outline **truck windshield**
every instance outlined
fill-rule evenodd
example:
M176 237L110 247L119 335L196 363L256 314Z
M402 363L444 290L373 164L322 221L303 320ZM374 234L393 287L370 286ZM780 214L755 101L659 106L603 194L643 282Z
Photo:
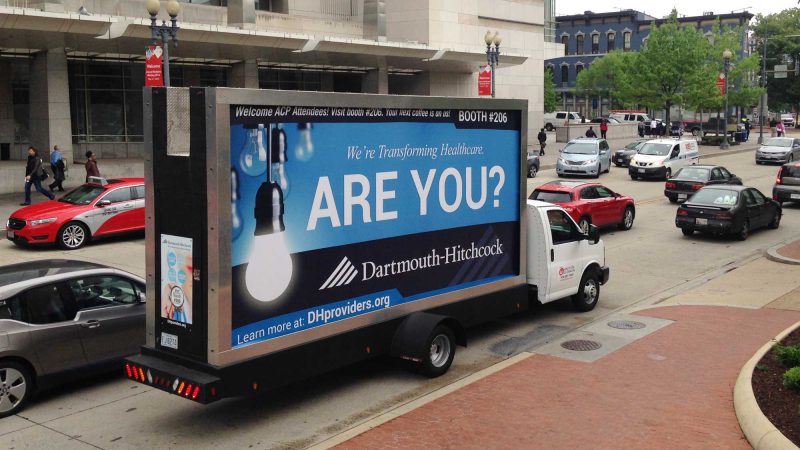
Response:
M537 200L550 203L567 203L572 201L572 197L570 193L566 192L552 191L548 191L536 189L530 196L529 199L533 200Z
M69 203L77 205L86 205L90 203L106 190L103 187L87 185L83 185L71 191L58 200L61 202Z
M645 143L639 151L639 154L643 155L647 155L664 156L668 155L672 147L672 144L650 143Z
M764 146L787 147L791 147L793 140L792 138L770 138L764 142Z
M570 154L593 155L598 153L598 149L596 143L570 143L563 149L563 153Z

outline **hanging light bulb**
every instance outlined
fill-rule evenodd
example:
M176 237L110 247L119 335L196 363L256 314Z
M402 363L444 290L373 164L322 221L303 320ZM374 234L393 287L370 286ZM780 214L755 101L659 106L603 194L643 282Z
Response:
M270 149L271 155L271 179L281 188L284 198L288 198L290 191L290 187L288 178L286 174L285 163L288 161L287 148L288 147L285 130L279 125L271 129L271 145Z
M282 189L272 178L270 171L265 182L263 182L256 193L254 215L256 222L252 252L245 274L245 282L250 295L259 301L266 302L272 301L282 295L291 281L293 269L292 261L285 238L285 226L283 221L284 205L284 197ZM270 157L276 153L274 146L270 152Z
M264 125L259 123L257 127L252 127L244 126L248 133L244 145L240 153L240 165L243 172L248 175L253 176L260 176L267 170L267 150L264 138Z
M298 127L299 137L297 145L295 147L295 156L298 161L309 161L313 156L314 150L311 133L312 125L311 123L298 123Z
M239 196L239 188L238 175L235 169L231 167L231 212L232 240L235 240L241 234L242 228L242 223L241 218L238 212L237 203Z

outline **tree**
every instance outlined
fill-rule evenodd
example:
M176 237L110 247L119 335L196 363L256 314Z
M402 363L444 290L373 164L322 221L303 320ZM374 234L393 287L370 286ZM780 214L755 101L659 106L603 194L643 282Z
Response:
M773 70L775 65L787 64L791 68L793 64L795 68L795 76L790 75L786 78L776 78L771 75L767 76L767 90L769 94L769 104L773 109L782 110L791 110L800 103L800 76L797 76L797 64L800 59L800 38L792 36L797 34L800 27L800 8L790 8L769 16L758 15L754 30L753 39L756 44L756 50L759 55L763 55L765 38L767 43L767 53L766 64L768 72Z
M545 71L544 78L544 112L549 113L555 111L557 107L557 95L555 91L555 86L553 80L553 73L552 69L548 67Z
M611 108L626 106L630 103L626 97L628 90L629 79L628 75L630 67L635 66L636 53L615 50L594 61L587 69L580 72L576 80L576 92L580 95L607 97Z

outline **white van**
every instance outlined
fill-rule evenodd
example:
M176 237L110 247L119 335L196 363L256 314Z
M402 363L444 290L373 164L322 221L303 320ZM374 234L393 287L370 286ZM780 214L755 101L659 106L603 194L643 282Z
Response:
M629 123L644 122L648 125L652 119L648 115L644 113L613 113L608 116L615 119L622 123Z
M647 141L631 159L629 167L629 176L634 180L641 178L657 178L666 180L681 167L698 164L700 156L697 142L693 139L677 139L666 138Z
M549 131L553 131L556 127L563 126L569 116L569 124L578 124L583 123L583 119L578 112L557 111L550 113L544 113L544 128Z

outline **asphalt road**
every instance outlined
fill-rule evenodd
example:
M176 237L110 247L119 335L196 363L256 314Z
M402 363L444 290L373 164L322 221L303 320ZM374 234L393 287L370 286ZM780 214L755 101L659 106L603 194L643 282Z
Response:
M388 358L367 362L274 393L247 399L231 399L205 407L115 376L107 376L66 386L44 394L17 416L0 420L0 448L164 448L177 447L210 448L302 448L341 432L365 420L435 390L522 351L529 351L563 334L624 308L653 304L698 285L760 255L768 246L800 236L800 206L787 207L780 229L755 231L747 241L699 236L684 237L674 225L675 207L662 196L663 182L630 180L625 169L614 168L599 180L616 191L634 196L637 204L637 214L632 231L604 230L603 235L612 279L602 290L598 307L588 314L573 313L566 301L551 304L470 330L468 349L459 348L451 372L433 381L408 373ZM68 253L57 250L19 250L6 242L0 243L0 260L6 263L32 258L75 257L106 263L143 275L144 244L141 238L90 246L83 250ZM723 165L769 196L777 167L755 165L751 152L706 159ZM553 168L528 181L528 191L556 177ZM542 384L548 380L530 380Z

